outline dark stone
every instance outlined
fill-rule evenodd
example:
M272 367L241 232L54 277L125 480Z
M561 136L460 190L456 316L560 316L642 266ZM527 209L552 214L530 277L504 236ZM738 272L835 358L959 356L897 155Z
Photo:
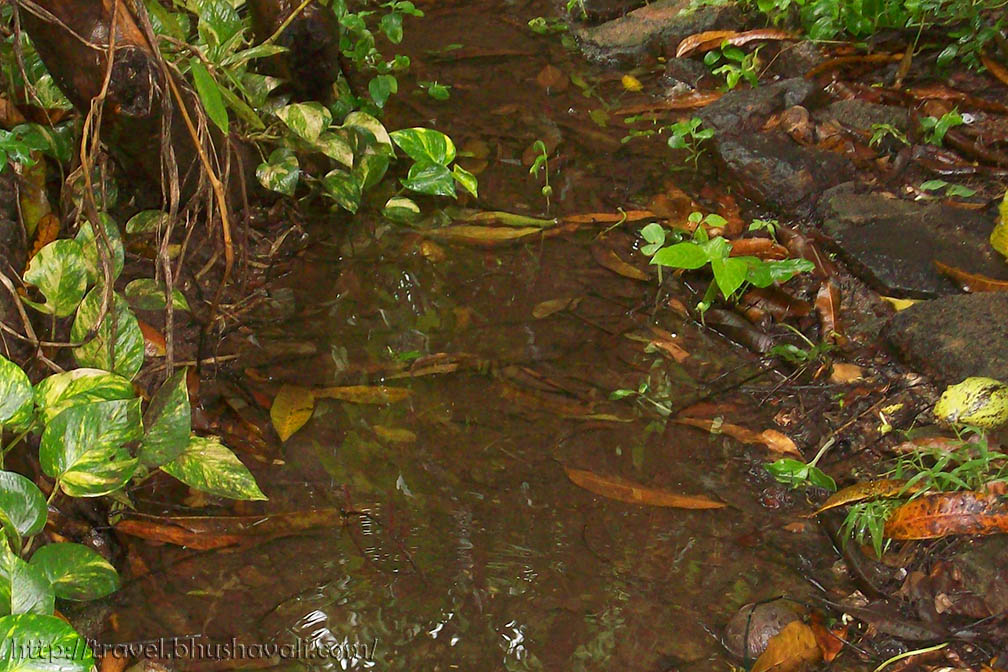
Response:
M909 121L909 116L906 108L872 103L856 99L836 101L820 111L815 115L818 120L833 119L847 127L867 132L872 131L872 126L878 124L888 124L905 133L908 129Z
M587 16L587 20L596 23L608 21L615 19L646 4L646 0L583 0L582 5ZM577 18L580 10L574 8L571 13Z
M713 80L710 69L701 62L693 59L672 57L668 59L665 65L665 76L670 79L672 84L683 82L692 88L696 88L701 81L707 79Z
M690 10L691 0L659 0L616 19L594 27L585 28L574 32L585 56L591 60L623 63L632 62L650 50L661 54L674 55L675 48L682 39L690 35L704 31L739 27L740 23L740 14L734 5L718 6L705 6Z
M814 107L818 97L826 98L821 88L814 83L803 78L795 78L749 89L740 89L729 92L713 103L700 110L697 115L703 121L705 126L721 133L731 130L738 131L755 131L761 128L768 117L781 110L797 105L808 107Z
M957 383L968 377L979 376L1008 380L1008 293L998 292L950 296L914 304L893 316L883 332L884 336L895 348L900 357L907 365L944 385Z
M746 196L759 203L792 214L807 215L812 212L816 200L823 191L853 177L853 167L844 159L836 154L799 145L788 136L779 132L760 134L743 134L735 132L725 136L715 136L713 147L718 163L731 178L739 184Z
M993 219L977 212L936 203L924 204L893 198L880 194L858 194L854 185L844 184L824 194L819 204L819 213L823 220L823 230L834 242L840 254L856 274L884 295L917 298L929 298L959 292L958 287L935 269L934 262L939 261L962 270L1000 279L1008 278L1008 268L988 244L988 237L994 225Z
M787 78L804 77L806 73L823 62L825 58L822 52L816 44L810 41L802 41L795 44L783 44L778 53L768 67L768 73L776 77Z

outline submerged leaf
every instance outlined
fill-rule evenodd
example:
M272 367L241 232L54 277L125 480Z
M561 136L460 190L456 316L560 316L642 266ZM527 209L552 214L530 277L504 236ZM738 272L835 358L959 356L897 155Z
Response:
M283 385L275 397L270 410L270 416L274 427L281 440L285 441L308 422L314 412L315 396L309 388L293 385Z
M566 474L573 483L591 492L608 498L633 504L690 509L713 509L726 507L724 503L702 496L677 494L642 485L613 476L601 476L589 471L564 467Z

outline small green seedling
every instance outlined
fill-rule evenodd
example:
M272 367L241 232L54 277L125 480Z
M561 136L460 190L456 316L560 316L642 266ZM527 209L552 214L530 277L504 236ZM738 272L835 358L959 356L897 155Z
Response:
M690 119L678 122L667 127L670 133L667 143L671 149L687 149L689 153L687 160L692 162L695 170L698 165L699 158L704 152L703 143L714 136L714 129L702 128L702 120L696 116Z
M529 175L537 175L540 169L544 169L544 185L541 189L541 193L545 198L548 212L550 205L550 200L553 190L549 183L548 149L542 140L536 140L533 144L533 151L538 152L529 170Z
M869 141L869 145L875 147L879 146L886 137L890 137L904 145L909 145L910 143L905 133L895 126L886 122L881 124L872 124L871 129L872 135Z
M940 179L925 181L920 186L921 191L934 192L943 191L946 196L951 197L961 197L968 198L973 196L977 193L975 189L962 185L951 183Z
M444 85L439 83L436 81L418 81L417 84L421 89L425 90L430 97L439 101L447 101L450 97L450 86Z
M541 35L563 33L567 31L568 27L562 19L554 18L547 18L540 16L527 21L529 28L535 33Z
M766 469L772 474L777 481L788 485L793 489L812 487L817 487L831 491L836 491L837 487L835 481L816 466L818 462L833 444L836 439L829 439L822 447L812 461L807 463L791 458L785 458L766 465Z
M740 48L730 45L725 40L720 48L707 52L704 58L704 63L712 68L712 74L725 76L725 90L732 90L744 79L753 87L758 86L758 70L760 62L758 56L759 48L748 54ZM715 68L716 64L724 62L723 64Z
M966 123L964 118L956 108L951 111L944 114L939 118L931 116L920 119L920 123L924 141L929 144L941 146L948 131L952 128L962 125Z

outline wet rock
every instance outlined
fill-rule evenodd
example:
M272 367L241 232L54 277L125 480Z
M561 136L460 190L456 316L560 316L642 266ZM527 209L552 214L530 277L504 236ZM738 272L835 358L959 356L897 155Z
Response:
M755 659L765 650L769 640L780 632L785 626L799 618L796 612L783 599L759 604L746 604L740 609L726 626L723 645L736 657L744 659Z
M1008 268L987 242L994 223L993 219L977 212L935 203L925 204L888 197L882 194L860 194L854 185L844 184L824 194L819 204L819 213L823 220L823 229L835 243L841 255L857 274L884 295L917 298L930 298L959 292L956 285L937 271L934 265L936 260L967 271L1001 279L1008 278Z
M616 19L594 27L585 28L575 32L585 56L591 60L606 61L631 62L650 50L672 56L677 45L683 38L698 32L737 27L739 23L739 12L735 6L707 6L690 9L691 0L659 0Z
M794 78L750 89L742 89L729 92L713 103L702 109L697 115L703 122L705 126L723 134L730 131L741 132L750 132L760 129L771 114L793 106L815 107L818 98L826 98L822 89L812 82L803 78Z
M900 107L877 104L855 99L837 101L822 109L816 116L818 120L834 119L847 127L867 132L871 131L873 125L890 125L903 132L907 132L909 123L909 117L907 109Z
M810 41L801 41L796 44L783 46L768 68L768 74L783 78L791 78L802 77L813 68L819 65L825 60L825 56L816 44Z
M976 540L968 550L954 557L951 561L954 570L948 574L955 580L942 592L935 595L936 601L943 599L949 603L950 611L954 611L955 602L965 596L972 597L980 601L988 613L980 613L975 617L982 618L1008 612L1008 537L1000 535Z
M759 135L735 133L722 137L715 136L714 151L719 164L742 189L745 195L757 202L791 214L806 215L812 211L817 197L825 190L853 177L853 167L842 157L825 151L801 146L783 133L773 132Z
M588 20L594 23L598 23L612 20L622 16L628 12L636 9L646 4L646 0L583 0L582 5ZM572 13L576 16L579 10L575 8Z
M668 79L673 80L672 84L679 83L683 83L692 88L696 88L701 81L707 79L712 79L710 69L699 61L686 58L673 58L667 59L665 67L665 75Z
M1008 381L1008 293L997 292L968 295L956 295L918 303L896 314L883 331L885 338L894 346L900 357L908 365L944 385L957 383L970 376L983 376Z

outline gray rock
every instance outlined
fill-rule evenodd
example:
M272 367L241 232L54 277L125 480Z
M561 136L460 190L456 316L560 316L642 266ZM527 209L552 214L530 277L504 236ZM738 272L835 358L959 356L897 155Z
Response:
M675 83L680 82L686 84L695 89L701 81L707 79L713 79L709 68L702 63L696 60L685 58L672 58L667 59L665 66L665 76Z
M907 365L944 385L957 383L970 376L983 376L1008 381L1008 293L998 292L950 296L918 303L896 314L884 329L883 334Z
M796 105L814 107L818 97L826 98L821 89L815 83L803 78L794 78L749 89L740 89L729 92L713 103L700 110L697 115L707 128L713 128L717 133L754 131L762 127L768 117L774 113Z
M588 20L594 23L609 21L622 16L628 12L638 8L646 4L646 0L583 0L583 6ZM572 13L574 16L578 15L579 10L575 8Z
M880 124L888 124L905 133L908 129L909 123L909 117L907 108L877 104L855 99L837 101L822 109L815 115L818 120L827 119L835 119L846 127L864 131L871 131L873 125Z
M633 61L651 50L668 55L674 55L675 48L683 38L696 33L711 30L738 27L740 14L735 6L705 6L690 10L691 0L659 0L616 19L594 27L585 28L574 32L585 56L592 60L624 63Z
M785 600L777 600L772 602L756 604L745 604L733 617L726 627L723 643L734 656L744 659L754 659L764 652L768 642L790 623L799 619L797 614Z
M882 194L859 194L854 186L845 183L825 193L819 203L819 213L823 220L823 230L834 242L840 254L856 274L884 295L917 298L926 298L957 293L960 288L936 270L934 262L939 261L966 271L1000 279L1008 278L1008 267L987 243L994 224L993 218L977 212L935 203L925 204L888 197Z
M768 66L768 73L774 76L784 78L802 77L813 68L819 65L825 60L825 56L816 44L810 41L801 41L794 44L786 44L782 46L778 54Z
M825 190L853 177L854 169L848 161L836 154L799 145L788 136L778 131L764 134L743 134L737 133L715 138L712 147L718 163L728 176L738 183L745 195L758 203L783 211L787 211L789 216L810 214L819 195Z

